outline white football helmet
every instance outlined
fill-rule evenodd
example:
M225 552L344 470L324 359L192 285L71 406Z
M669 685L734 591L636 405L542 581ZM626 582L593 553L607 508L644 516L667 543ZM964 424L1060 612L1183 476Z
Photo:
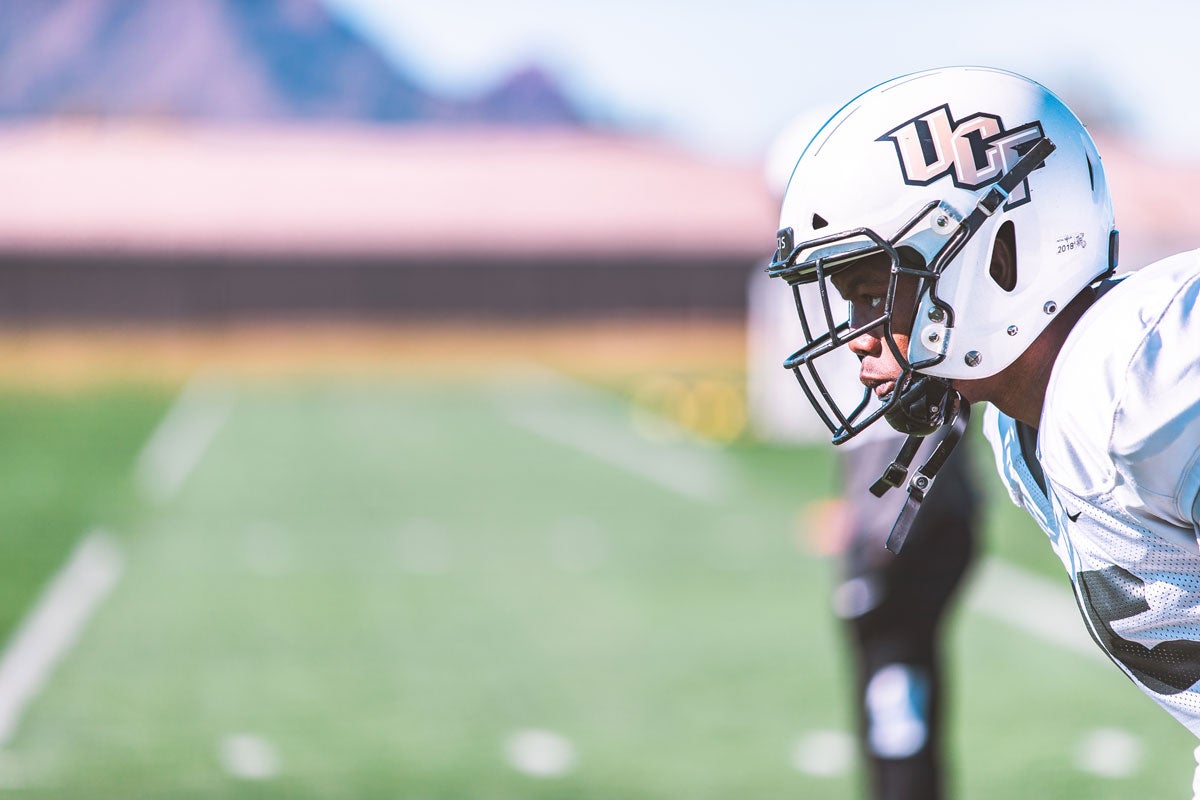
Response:
M784 200L771 273L793 285L820 283L827 308L815 321L797 302L807 343L786 361L839 444L882 416L904 432L925 436L944 422L951 396L945 380L990 377L1011 364L1079 292L1116 268L1117 240L1110 197L1097 148L1080 121L1054 94L1031 80L1009 72L981 67L952 67L891 79L855 98L825 123L796 163ZM879 327L905 372L881 408L866 389L855 408L841 408L821 380L818 359L864 332ZM842 302L827 278L859 258L882 251L892 259L891 285L880 317L852 330L844 312L829 305ZM921 279L908 352L900 353L890 331L896 282L902 273ZM991 257L997 237L1005 237L1016 256L1016 276L992 276Z

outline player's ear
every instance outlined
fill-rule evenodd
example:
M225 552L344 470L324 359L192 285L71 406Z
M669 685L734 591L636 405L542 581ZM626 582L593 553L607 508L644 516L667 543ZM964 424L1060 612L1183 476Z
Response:
M1004 222L1000 227L993 245L989 274L999 287L1010 293L1015 287L1017 279L1017 273L1015 231L1013 223L1009 220Z

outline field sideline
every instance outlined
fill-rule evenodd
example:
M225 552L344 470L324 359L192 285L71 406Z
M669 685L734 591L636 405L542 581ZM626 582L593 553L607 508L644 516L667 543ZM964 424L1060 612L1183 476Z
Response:
M158 340L138 359L140 334L0 336L6 363L0 417L9 445L0 465L8 479L0 517L10 532L0 618L8 637L84 533L102 527L121 557L121 576L27 708L0 757L0 781L16 797L757 797L853 798L855 781L842 762L847 724L840 643L827 611L830 566L808 549L799 511L830 491L826 449L768 447L739 439L721 446L646 424L639 385L665 370L681 381L738 381L742 343L733 324L711 323L683 328L662 325L509 330L392 330L218 331ZM1178 796L1190 784L1192 738L1093 653L998 616L997 591L1053 603L1037 593L1058 578L1036 533L1012 510L996 503L989 520L991 561L953 622L955 783L966 798ZM181 477L156 489L137 465L155 457ZM153 457L152 433L173 416L177 432Z
M0 330L0 384L62 390L115 383L142 383L180 385L196 373L211 370L252 379L321 374L339 376L417 375L449 379L509 369L514 362L533 361L599 379L617 379L666 368L694 371L742 369L745 358L744 324L738 320L704 319L677 321L635 318L611 321L493 324L468 320L433 323L375 325L323 320L309 324L235 323L194 327L144 326L85 328L56 327Z

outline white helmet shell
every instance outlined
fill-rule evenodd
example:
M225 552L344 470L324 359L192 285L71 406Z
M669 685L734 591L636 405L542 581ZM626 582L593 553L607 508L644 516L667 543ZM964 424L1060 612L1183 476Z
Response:
M864 227L889 240L931 202L939 205L893 244L914 251L929 265L962 219L975 209L982 195L1040 138L1049 137L1057 149L1017 187L941 273L931 291L952 311L948 318L936 311L928 287L921 298L907 358L911 364L945 356L920 372L949 380L990 377L1011 364L1079 292L1115 266L1112 207L1099 153L1082 123L1057 97L1036 82L1012 73L983 67L953 67L899 77L867 91L839 110L818 132L794 168L783 203L780 228L792 228L796 243ZM1016 258L1016 282L1006 290L989 272L996 235L1010 222ZM808 258L866 244L862 238L856 245L842 242L807 252Z

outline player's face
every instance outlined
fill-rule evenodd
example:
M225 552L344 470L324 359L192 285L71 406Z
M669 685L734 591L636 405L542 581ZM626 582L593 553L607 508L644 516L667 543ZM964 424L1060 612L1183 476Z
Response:
M891 262L886 254L880 253L866 258L831 277L831 282L844 299L850 303L850 322L852 327L858 327L880 317L884 312L890 277ZM877 396L883 397L893 389L903 369L884 338L884 327L880 324L851 341L848 347L860 358L860 381L871 388ZM892 321L893 338L901 353L907 353L912 323L912 313L917 285L916 277L901 274L897 287L893 306L895 315Z

